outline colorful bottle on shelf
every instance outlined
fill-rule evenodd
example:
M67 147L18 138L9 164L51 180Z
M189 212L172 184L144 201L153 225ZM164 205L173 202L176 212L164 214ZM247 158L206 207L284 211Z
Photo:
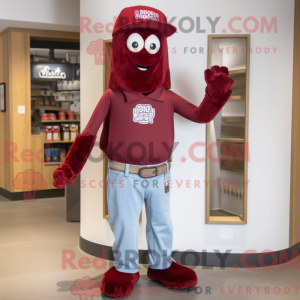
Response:
M64 149L60 149L59 152L60 158L60 162L64 162L66 158L66 151Z
M63 140L65 141L69 141L70 139L70 131L69 124L64 124L62 125L63 131Z
M52 126L46 126L44 127L46 136L46 141L52 141L53 139L53 131Z
M75 119L75 115L74 111L68 111L67 113L69 121L70 120L74 120Z
M59 150L58 148L51 148L50 150L51 156L51 160L52 162L56 162L60 161Z
M60 141L60 126L53 126L52 133L53 131L53 133L52 137L53 141Z
M78 133L78 125L72 124L70 127L70 140L73 141L74 141Z
M59 119L61 120L65 120L66 119L66 115L64 110L62 109L61 109L58 114L59 115Z

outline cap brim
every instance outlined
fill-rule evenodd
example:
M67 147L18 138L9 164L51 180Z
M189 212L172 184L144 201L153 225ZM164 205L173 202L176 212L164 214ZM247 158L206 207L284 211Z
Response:
M168 37L174 34L177 30L177 28L173 25L168 23L164 23L160 21L154 21L156 22L150 21L144 21L142 22L135 22L123 25L113 32L112 35L113 35L121 31L130 29L143 28L151 29L159 31L164 34Z

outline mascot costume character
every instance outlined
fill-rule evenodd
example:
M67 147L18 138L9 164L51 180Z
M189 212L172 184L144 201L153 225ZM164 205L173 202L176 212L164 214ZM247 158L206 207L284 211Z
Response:
M100 286L102 293L114 298L123 298L131 294L139 278L138 253L139 217L143 203L145 202L147 223L146 230L149 258L148 278L161 282L166 288L182 289L194 286L198 283L196 272L175 262L172 258L173 227L170 212L170 193L168 183L170 179L170 161L174 140L174 112L193 122L204 123L212 121L229 98L232 92L233 80L228 77L228 69L224 67L214 66L203 73L207 84L204 98L199 107L194 105L170 90L171 86L167 38L176 32L176 27L168 23L164 14L155 8L144 6L136 6L123 9L117 19L113 31L112 47L108 88L99 101L84 131L77 136L63 164L54 171L53 185L59 188L72 183L82 170L92 150L100 126L104 122L100 140L100 147L108 156L107 196L110 226L115 238L112 250L114 254L114 266L104 273Z

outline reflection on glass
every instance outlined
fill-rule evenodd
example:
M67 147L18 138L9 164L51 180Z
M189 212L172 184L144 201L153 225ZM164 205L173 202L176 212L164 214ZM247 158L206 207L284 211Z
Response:
M245 136L246 80L247 50L247 38L212 38L211 61L211 65L227 66L229 70L229 75L235 82L233 86L233 92L229 100L216 117L211 123L210 128L210 141L211 145L210 158L210 182L215 184L210 184L210 216L238 216L243 217L244 180L244 167L245 147L244 140Z

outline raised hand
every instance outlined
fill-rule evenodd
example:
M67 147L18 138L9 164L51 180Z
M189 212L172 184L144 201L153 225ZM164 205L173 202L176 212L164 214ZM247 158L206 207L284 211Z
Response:
M216 65L209 69L205 70L205 80L207 84L206 91L207 94L212 97L214 101L220 102L227 101L229 98L232 92L232 86L234 83L233 79L227 76L229 75L228 68L224 66L220 67Z

